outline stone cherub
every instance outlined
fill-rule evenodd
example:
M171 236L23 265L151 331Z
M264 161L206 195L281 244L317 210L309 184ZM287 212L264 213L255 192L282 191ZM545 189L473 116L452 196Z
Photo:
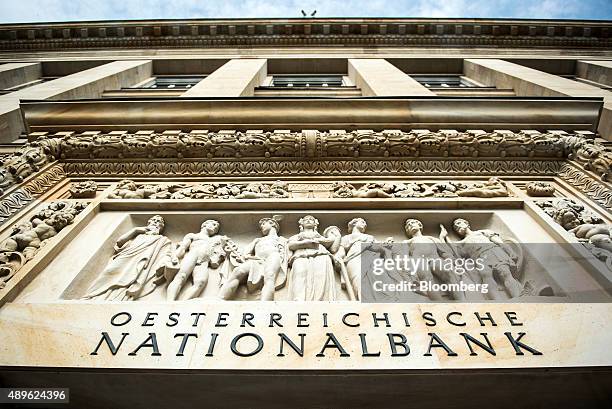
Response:
M117 183L115 190L111 192L108 196L109 199L144 199L148 198L159 191L159 187L154 186L139 186L134 182L130 180L122 180Z
M0 244L0 288L3 288L10 279L26 262L34 257L47 240L57 235L63 228L72 223L76 215L84 208L85 204L77 203L71 205L65 202L55 202L49 204L46 208L42 209L28 221L22 223L14 227L11 235Z

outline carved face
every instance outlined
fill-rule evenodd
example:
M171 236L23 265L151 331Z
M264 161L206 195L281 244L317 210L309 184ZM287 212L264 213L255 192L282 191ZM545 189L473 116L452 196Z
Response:
M453 228L456 233L463 237L467 234L468 229L470 229L470 227L469 222L463 219L456 219L453 223Z
M124 189L132 191L136 191L137 189L136 185L133 181L129 180L124 180L120 182L119 182L117 186L118 189Z
M161 234L162 231L165 225L164 223L164 219L159 216L155 216L151 218L150 218L147 223L147 231L148 231L154 234Z
M318 225L318 221L315 217L308 215L300 219L299 223L302 228L316 229Z
M267 235L273 228L277 230L278 232L279 227L277 222L271 219L261 219L259 223L260 228L263 235Z
M359 231L363 233L366 230L367 226L367 222L362 218L356 218L352 220L351 220L348 225L349 232L351 232L355 227Z
M202 223L201 227L201 231L206 231L209 235L213 235L219 232L219 223L215 220L207 220Z
M418 233L422 230L423 226L421 222L419 220L415 219L407 219L405 223L405 230L408 236L411 237Z

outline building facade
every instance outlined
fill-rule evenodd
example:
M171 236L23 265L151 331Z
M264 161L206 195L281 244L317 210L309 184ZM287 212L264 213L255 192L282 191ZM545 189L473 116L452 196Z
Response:
M0 386L70 388L71 407L192 407L206 402L213 407L404 407L408 402L424 407L608 407L611 401L612 290L612 23L603 21L414 19L319 19L177 20L0 25L0 338ZM393 263L404 255L429 261L410 270ZM456 268L480 259L483 268L465 274Z

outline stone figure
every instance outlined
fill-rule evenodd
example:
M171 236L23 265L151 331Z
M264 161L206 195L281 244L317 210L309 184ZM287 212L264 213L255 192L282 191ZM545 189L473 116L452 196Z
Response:
M245 261L234 268L223 282L218 296L225 300L231 299L237 290L239 285L246 282L247 289L251 292L261 289L261 301L273 301L275 292L285 285L287 277L288 251L286 238L278 235L280 228L279 223L281 216L274 216L270 218L262 218L258 223L263 237L254 239L242 254Z
M95 299L113 301L133 301L152 293L157 287L167 281L174 270L177 262L172 253L172 244L169 238L162 234L165 224L164 219L157 214L149 219L146 226L134 228L119 238L115 245L115 253L102 272L86 292L84 299Z
M29 220L14 227L12 233L0 245L0 289L4 286L24 264L31 260L48 240L55 236L63 229L72 223L77 215L86 207L86 203L74 202L52 202L32 216Z
M341 244L342 238L341 230L336 226L329 226L323 231L323 236L334 239L334 244L330 247L330 251L332 254L332 259L334 266L334 270L340 274L341 282L341 288L347 291L348 296L351 301L357 300L359 296L360 276L359 272L356 272L359 276L355 276L352 280L347 269L345 257L346 254L344 249Z
M485 267L480 270L476 269L483 284L488 284L488 296L492 299L497 300L502 299L496 279L497 276L505 290L511 298L521 296L522 286L515 277L519 272L523 257L512 249L510 243L506 242L499 234L491 230L472 230L468 220L458 218L453 221L453 229L462 239L454 245L459 257L475 259L481 259ZM442 237L447 239L445 231L443 231ZM513 246L519 249L521 246Z
M122 180L117 183L115 190L108 195L108 199L146 199L156 193L160 192L160 187L155 185L138 185L134 182L130 180Z
M439 238L422 235L423 224L418 219L406 219L404 227L408 240L403 241L407 244L410 258L417 260L427 260L427 263L418 264L418 268L413 274L421 281L428 281L433 283L435 275L440 282L454 284L460 281L458 276L455 272L444 269L445 263L441 260L453 258L453 254L445 243ZM440 301L444 298L437 292L431 291L426 294L429 299ZM450 296L455 300L464 300L465 296L463 292L455 291Z
M185 298L190 299L199 297L207 285L209 276L209 269L218 269L226 259L230 251L228 245L232 244L228 237L219 235L218 234L220 226L219 222L215 220L205 220L201 225L201 230L197 233L190 233L185 236L175 253L175 257L180 260L180 266L179 271L168 286L167 291L167 300L172 301L177 300L180 293L189 277L193 278L193 285L187 290Z
M461 197L477 197L481 198L504 197L508 197L509 193L506 184L500 179L496 177L491 177L486 182L480 183L474 183L465 187L461 188L457 190L457 195Z
M342 280L342 285L346 287L349 294L354 293L354 299L361 300L361 272L362 254L367 251L372 251L384 257L384 252L379 244L375 244L375 237L366 233L367 223L364 218L354 218L348 224L348 230L349 234L342 237L341 242L340 251L338 256L343 262L346 267L347 275L348 280Z
M91 180L86 180L88 181L83 181L72 184L69 190L72 198L94 198L96 194L97 188L98 187L96 182Z
M583 224L570 230L585 246L592 254L605 263L608 269L612 270L612 225L610 224L600 223L602 224Z
M536 203L539 207L543 209L545 213L551 217L566 230L570 230L584 224L599 224L604 222L600 217L584 207L585 206L570 199L558 199L560 200L546 201L540 201Z
M320 234L317 230L319 223L317 219L309 214L299 220L300 232L289 239L288 247L291 252L289 263L289 292L288 299L294 301L333 301L337 299L335 280L335 274L333 254L339 245L338 237L326 237Z

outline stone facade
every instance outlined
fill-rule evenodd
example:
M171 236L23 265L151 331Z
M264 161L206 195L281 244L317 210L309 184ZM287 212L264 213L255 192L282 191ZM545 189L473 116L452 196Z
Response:
M373 407L377 402L356 389L368 389L358 373L367 371L373 389L393 407L389 386L425 376L461 373L474 382L458 396L494 397L482 376L524 387L514 376L549 371L539 382L548 393L513 401L511 391L501 390L499 407L593 406L603 403L594 389L604 389L612 374L607 369L584 385L585 368L612 366L610 321L612 314L612 160L609 101L610 26L607 22L305 19L287 20L159 21L0 26L0 71L0 81L8 92L0 96L0 147L0 374L3 385L18 385L23 378L17 367L35 368L27 374L45 384L54 378L38 368L49 368L71 387L74 407L106 407L94 384L111 385L115 372L130 371L132 392L123 390L124 407L192 406L197 400L178 379L188 373L210 382L222 376L263 378L290 373L308 387L293 388L276 379L266 385L244 387L244 395L223 399L244 384L205 388L214 404L278 407L292 392L310 407ZM291 96L261 97L256 93L272 87L275 75L337 75L352 96L330 88L291 90ZM472 81L474 96L446 97L414 78L441 73ZM369 270L368 260L394 261L402 253L429 260L409 274L391 267L387 283ZM143 86L166 76L183 77L206 76L190 88L141 92ZM137 377L156 376L162 372L182 401L138 385ZM325 399L318 394L329 390L322 373L341 382L344 376L354 381L352 392ZM482 269L472 274L457 274L441 264L482 260ZM436 408L436 399L402 389L393 393ZM570 391L557 379L568 372L576 383ZM567 67L575 67L576 81L557 75ZM396 290L423 282L431 284L416 290ZM88 373L75 380L72 370ZM10 88L34 82L20 90Z

